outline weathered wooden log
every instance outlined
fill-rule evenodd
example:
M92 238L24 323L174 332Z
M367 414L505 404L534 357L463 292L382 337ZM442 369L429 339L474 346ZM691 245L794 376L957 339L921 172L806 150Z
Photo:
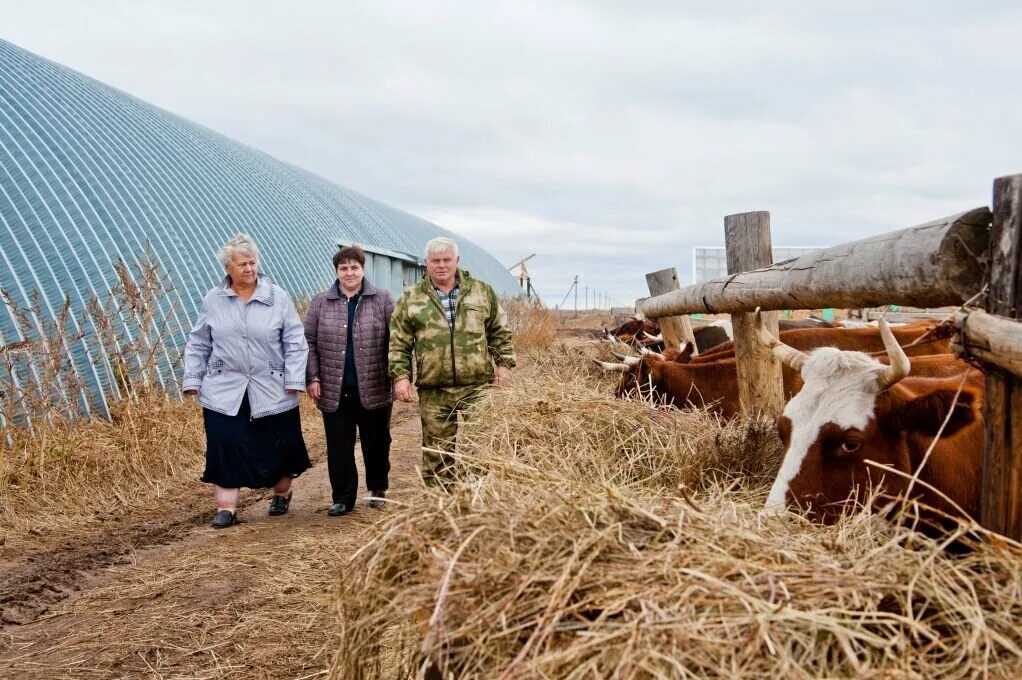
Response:
M781 366L771 350L759 340L759 323L776 338L778 334L778 312L764 312L759 319L752 313L734 313L732 319L739 397L743 414L761 413L773 418L780 415L785 404ZM769 212L758 211L727 216L724 220L726 252L728 271L734 273L770 264L772 260L772 251Z
M952 342L952 349L960 355L995 365L1022 378L1022 321L1010 319L982 311L977 310L969 312L960 312L955 315L955 324L959 331Z
M695 340L690 320L686 315L671 317L664 317L658 320L659 325L664 339L665 347L672 347L677 349L682 341L691 343L695 348ZM646 274L647 285L651 295L654 296L681 289L676 269L673 267Z
M1022 540L1022 378L1001 368L1000 363L992 361L984 365L986 373L984 405L985 447L983 473L983 492L980 520L984 527L1017 540ZM989 287L987 293L986 312L1014 319L1022 319L1022 175L998 178L994 183L992 229L990 243L991 259Z
M842 308L861 308L892 304L926 308L961 304L980 290L986 276L991 212L983 207L914 227L817 251L767 267L715 279L644 300L639 311L649 318L695 313L752 312L758 307L764 310Z

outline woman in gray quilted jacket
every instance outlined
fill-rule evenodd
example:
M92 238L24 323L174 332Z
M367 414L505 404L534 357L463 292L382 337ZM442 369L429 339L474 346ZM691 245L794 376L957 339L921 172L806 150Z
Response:
M352 511L357 497L358 479L354 450L357 430L360 437L371 507L381 507L388 485L390 444L390 423L393 400L393 388L388 372L389 321L394 309L394 303L388 291L376 287L364 279L365 254L358 245L342 247L332 258L338 280L312 300L304 322L304 333L310 349L306 372L307 392L316 402L323 416L327 445L328 470L332 489L332 504L327 514L334 517Z

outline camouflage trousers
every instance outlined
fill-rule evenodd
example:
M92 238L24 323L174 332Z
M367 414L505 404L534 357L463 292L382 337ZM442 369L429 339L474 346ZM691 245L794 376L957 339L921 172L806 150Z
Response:
M464 386L418 389L419 406L422 428L422 457L421 472L426 485L442 484L446 476L444 471L452 465L454 459L445 452L454 452L458 430L458 413L464 418L466 410L479 399L487 385Z

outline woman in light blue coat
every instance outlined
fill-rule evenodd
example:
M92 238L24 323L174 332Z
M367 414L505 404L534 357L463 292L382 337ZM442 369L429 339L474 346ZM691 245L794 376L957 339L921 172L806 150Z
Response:
M197 322L190 332L185 348L183 389L185 394L197 395L203 408L207 443L205 472L201 481L213 484L218 510L211 525L223 529L237 522L236 511L239 488L274 488L269 515L283 515L289 510L292 480L311 466L302 434L297 393L304 391L308 348L302 323L288 293L258 272L258 248L250 237L242 233L229 241L219 253L226 272L224 280L206 294Z

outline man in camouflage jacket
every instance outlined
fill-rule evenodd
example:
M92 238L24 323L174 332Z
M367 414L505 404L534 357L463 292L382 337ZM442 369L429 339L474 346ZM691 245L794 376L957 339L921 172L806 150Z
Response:
M390 324L389 367L398 400L412 401L411 375L414 349L414 375L419 397L423 445L422 474L427 484L439 482L438 474L452 463L446 452L453 451L458 428L458 416L478 398L487 385L506 383L515 364L511 334L497 296L491 286L458 268L459 257L456 242L442 237L430 241L426 247L427 278L405 290L397 302Z

